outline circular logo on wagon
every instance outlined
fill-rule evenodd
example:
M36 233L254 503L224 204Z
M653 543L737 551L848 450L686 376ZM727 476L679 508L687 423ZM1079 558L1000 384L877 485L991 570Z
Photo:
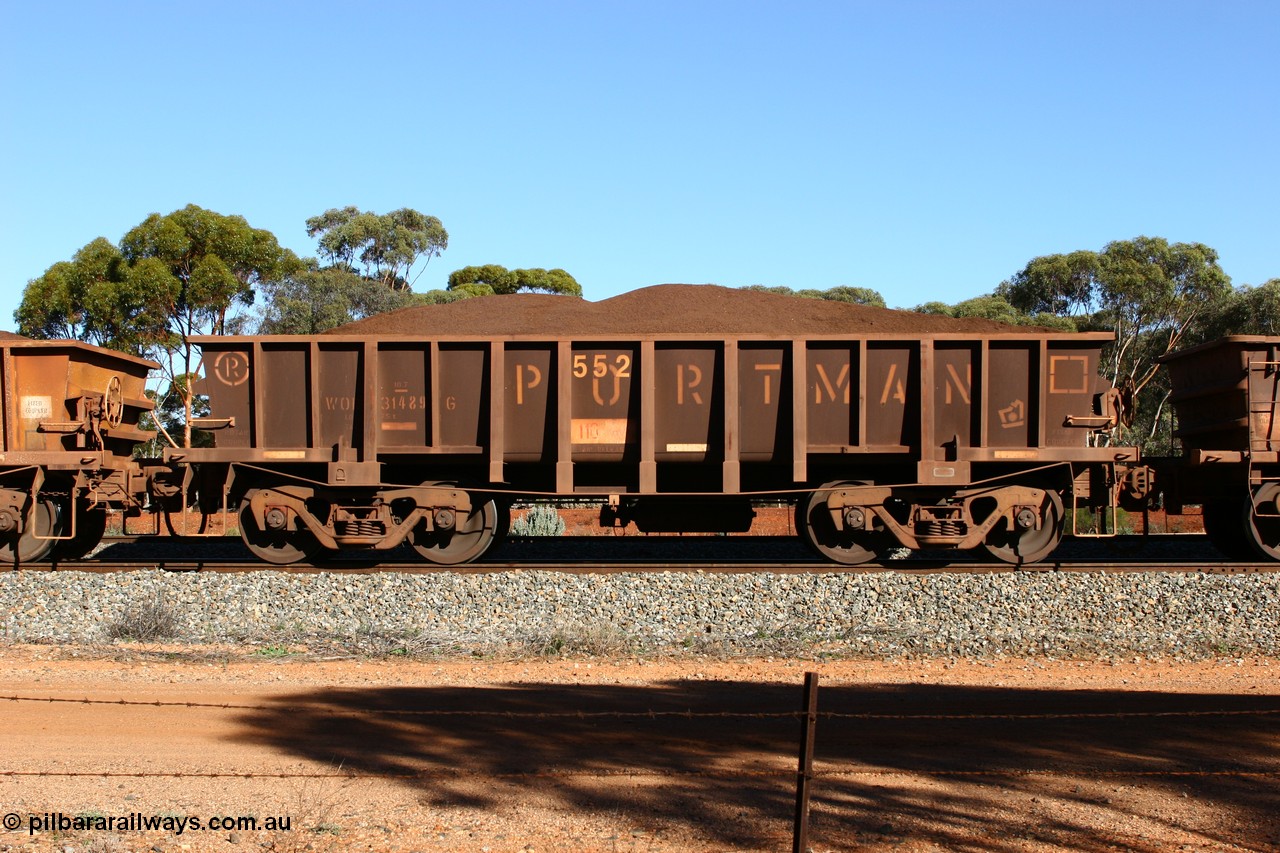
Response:
M243 354L238 352L223 352L218 354L213 363L213 373L222 384L230 386L236 386L244 383L249 378L249 365L247 357Z

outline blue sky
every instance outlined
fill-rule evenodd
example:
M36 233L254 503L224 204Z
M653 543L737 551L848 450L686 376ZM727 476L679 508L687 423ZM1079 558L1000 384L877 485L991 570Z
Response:
M151 212L166 213L191 203L247 219L302 255L316 254L303 222L330 207L353 205L380 213L407 206L440 217L451 235L448 250L425 269L414 289L441 287L450 271L470 264L566 268L592 300L660 282L874 287L897 307L980 296L1038 255L1084 249L1143 234L1210 244L1237 285L1280 277L1280 10L1272 2L606 2L162 2L36 3L2 0L0 175L0 327L8 328L25 283L100 235L114 242Z

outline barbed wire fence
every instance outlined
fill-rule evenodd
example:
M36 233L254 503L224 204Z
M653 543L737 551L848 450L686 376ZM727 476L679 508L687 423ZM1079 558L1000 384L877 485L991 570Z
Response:
M818 674L805 673L801 707L791 711L705 711L683 710L607 711L520 711L493 709L323 708L326 718L398 717L403 718L481 718L538 720L747 719L792 720L800 724L796 770L782 768L666 769L634 768L559 769L511 772L437 767L397 772L354 769L270 772L13 770L0 768L0 778L133 778L278 780L307 779L432 781L479 779L499 780L652 778L661 779L794 779L796 798L792 825L793 853L802 853L809 848L809 815L814 783L824 779L896 776L906 773L942 778L1057 777L1076 771L1050 768L914 768L909 770L860 766L814 766L820 721L1029 721L1180 718L1280 717L1280 708L1243 709L1043 712L1039 713L903 713L824 711L818 709ZM316 712L315 705L270 705L159 700L99 699L5 694L0 702L249 712L292 715ZM1250 770L1200 767L1188 768L1089 770L1091 778L1280 778L1280 770Z

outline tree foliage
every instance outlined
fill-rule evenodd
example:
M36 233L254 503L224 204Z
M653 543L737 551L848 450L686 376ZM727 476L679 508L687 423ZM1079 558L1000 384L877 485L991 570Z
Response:
M406 207L384 215L361 211L353 205L339 209L334 208L305 221L308 235L319 238L319 251L331 266L344 266L354 269L357 261L363 266L366 277L378 280L391 289L407 291L411 289L410 271L419 260L423 260L423 267L447 248L448 235L440 219Z
M1076 320L1069 316L1059 316L1047 313L1028 314L1015 308L1007 299L996 294L989 294L962 301L953 305L938 301L933 301L917 306L912 310L919 313L939 315L957 318L978 318L1014 325L1030 325L1064 331L1077 331Z
M1100 261L1098 253L1090 251L1077 251L1068 254L1050 255L1032 259L1027 266L998 288L995 293L1026 315L1043 314L1066 317L1092 314L1099 309L1100 288L1096 285Z
M379 281L360 276L345 266L318 268L314 264L307 269L262 286L262 306L258 334L317 334L366 317L418 304L418 294L387 288Z
M741 289L792 296L865 305L882 308L887 307L885 301L879 292L869 288L846 286L837 286L824 290L810 288L797 290L784 286L749 285Z
M237 309L253 304L255 286L297 271L302 264L291 251L281 248L275 236L267 230L252 228L242 216L220 214L192 205L166 215L152 214L125 235L121 242L121 251L135 279L145 280L164 301L172 332L183 341L195 334L223 334L236 331Z
M516 292L534 292L582 297L582 289L578 282L568 273L562 269L525 268L514 271L517 278Z
M469 286L476 286L487 288L489 293L510 293L515 292L517 281L515 272L497 264L469 266L451 272L448 277L447 287L451 291L456 291Z
M164 288L154 277L135 274L118 248L101 236L80 249L71 260L56 263L40 277L29 282L15 316L20 333L36 338L71 338L138 355L148 354L169 341L169 320Z
M509 294L520 292L533 292L563 295L582 296L582 289L574 277L562 269L550 269L534 268L510 270L500 265L490 264L466 267L453 271L448 278L448 290L472 295Z
M1243 286L1235 289L1210 311L1206 313L1192 332L1194 339L1188 340L1188 345L1230 335L1251 335L1280 336L1280 277L1255 287Z

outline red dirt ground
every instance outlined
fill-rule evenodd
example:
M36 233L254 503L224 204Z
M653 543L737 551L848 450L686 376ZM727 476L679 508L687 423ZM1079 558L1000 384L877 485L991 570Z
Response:
M1280 849L1276 786L1280 773L1280 662L1265 659L1209 662L682 660L315 660L280 649L146 647L0 647L0 805L20 826L0 833L0 850L50 853L138 851L472 851L476 853L774 851L790 847L802 674L820 673L811 842L814 851L987 851L1256 851ZM290 816L290 831L27 831L29 816L68 816Z

